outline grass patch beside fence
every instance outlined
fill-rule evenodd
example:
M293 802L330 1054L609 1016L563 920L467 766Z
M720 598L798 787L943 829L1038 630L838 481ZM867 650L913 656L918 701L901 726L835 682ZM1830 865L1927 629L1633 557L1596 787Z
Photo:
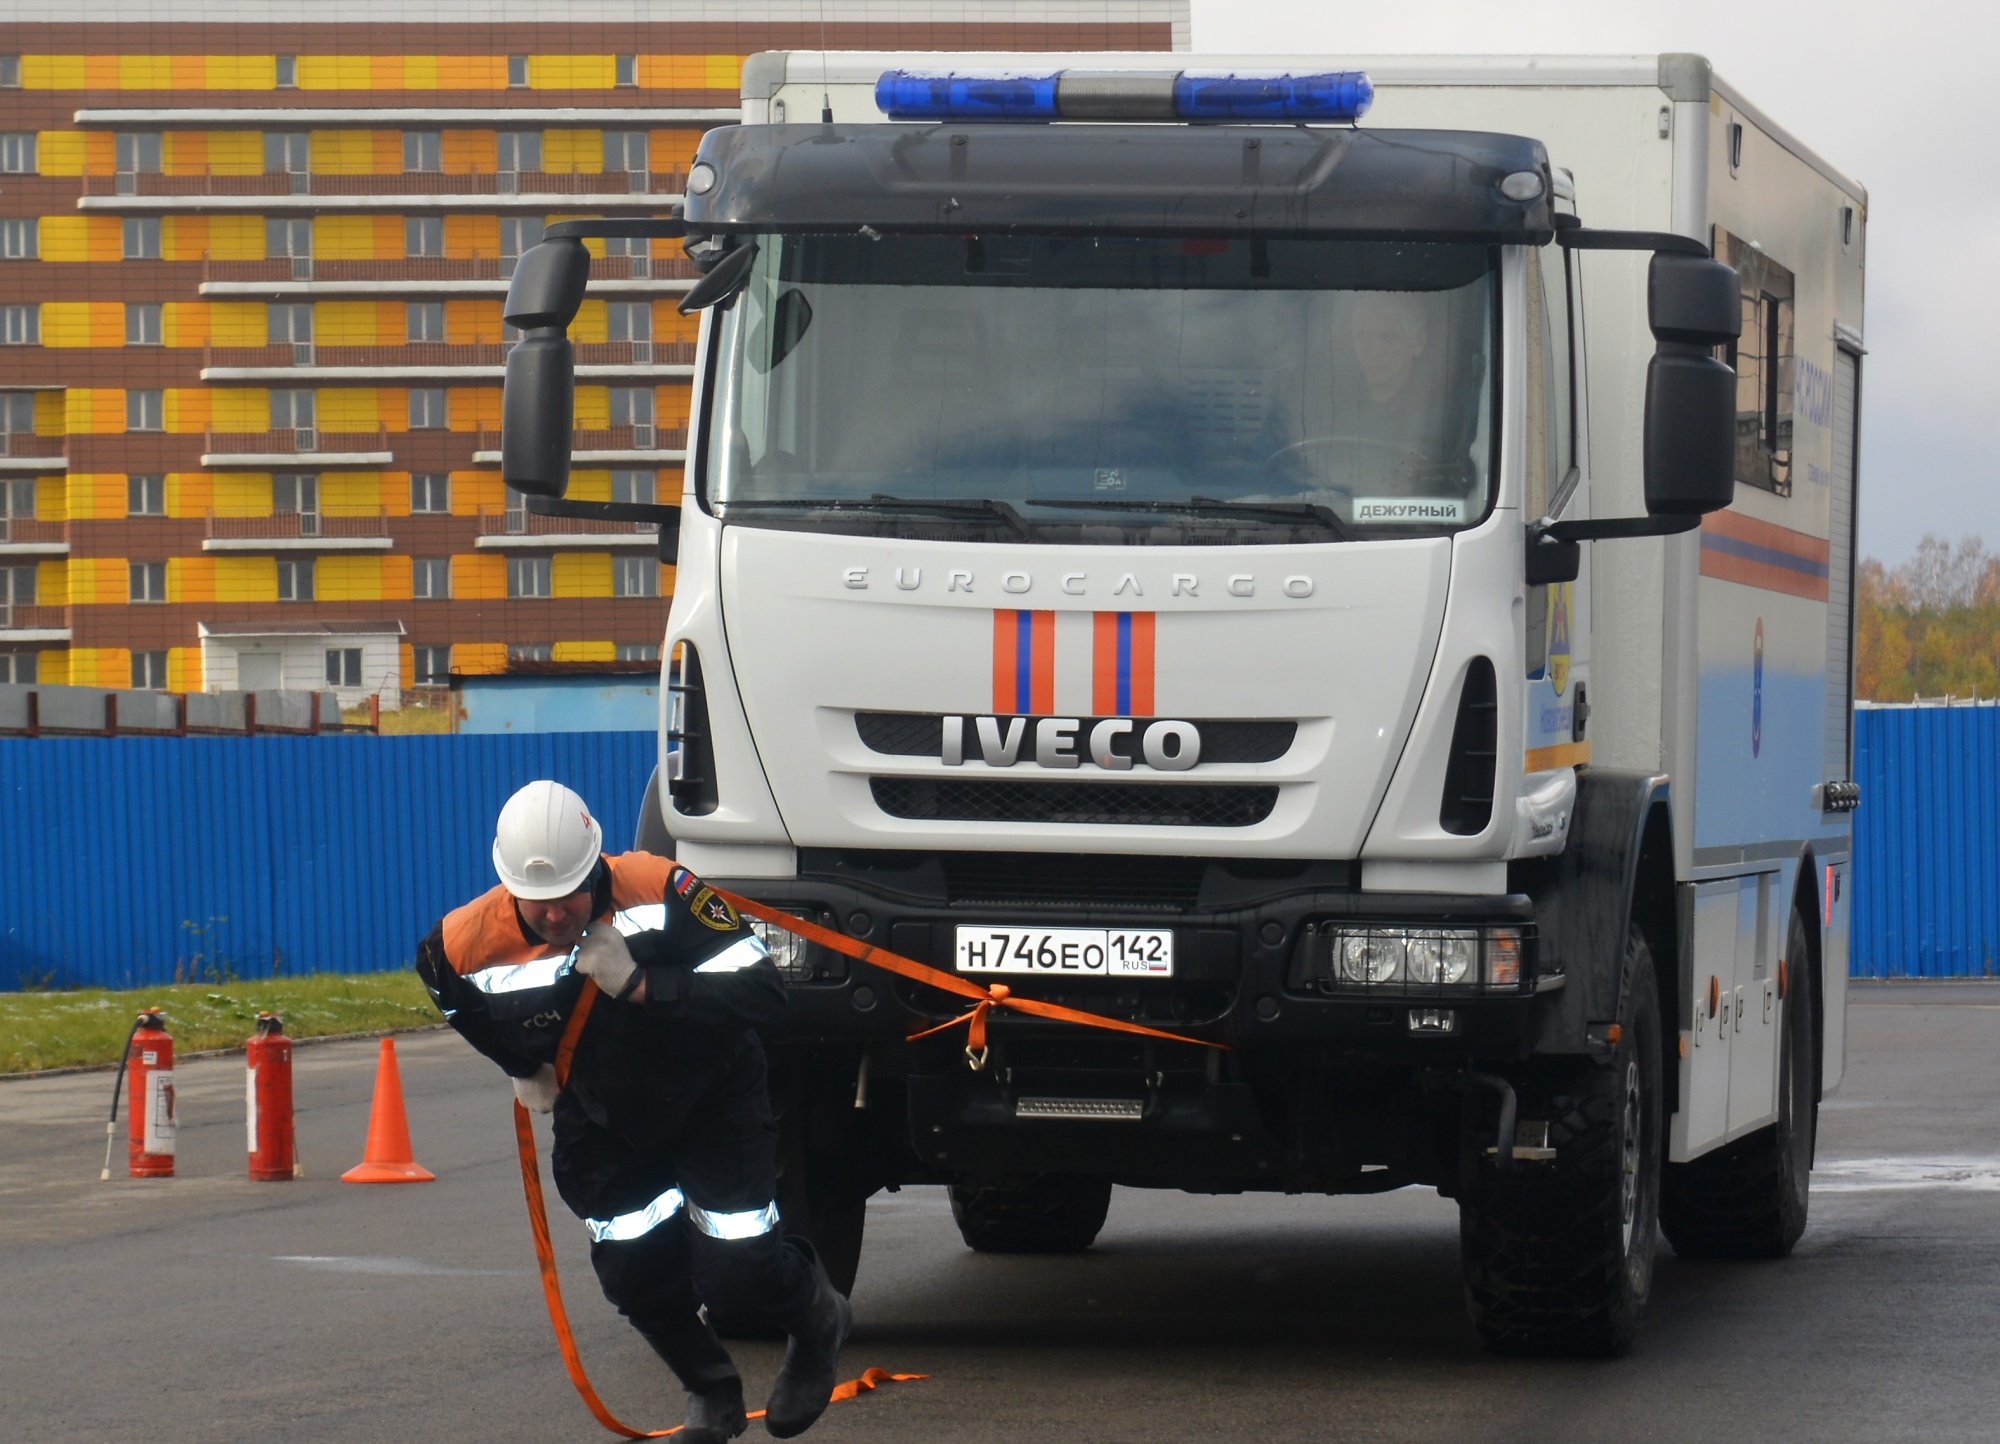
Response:
M370 974L323 974L240 982L176 985L126 991L97 989L0 994L0 1074L115 1063L137 1013L144 1007L160 1006L178 1054L240 1046L251 1036L260 1010L280 1013L288 1036L299 1039L339 1034L378 1032L440 1023L441 1019L415 974L408 969Z

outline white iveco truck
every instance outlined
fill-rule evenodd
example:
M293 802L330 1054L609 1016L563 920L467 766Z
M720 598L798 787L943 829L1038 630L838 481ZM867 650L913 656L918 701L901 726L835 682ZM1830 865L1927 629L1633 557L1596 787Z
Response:
M640 513L566 501L573 366L564 330L587 289L587 236L682 236L701 324L681 505L654 511L679 570L667 630L672 692L640 840L724 886L937 968L1223 1049L996 1013L983 1056L958 1032L907 1040L961 1010L954 996L779 936L792 1002L772 1045L789 1217L851 1278L868 1194L904 1182L944 1183L973 1248L1056 1252L1090 1245L1115 1185L1363 1194L1422 1183L1458 1201L1472 1321L1496 1349L1615 1353L1640 1323L1658 1234L1687 1254L1783 1255L1804 1229L1818 1099L1842 1074L1850 821L1851 559L1865 228L1865 193L1686 55L1587 60L787 53L747 62L743 122L706 135L678 217L559 224L516 272L504 442L507 480L550 512Z

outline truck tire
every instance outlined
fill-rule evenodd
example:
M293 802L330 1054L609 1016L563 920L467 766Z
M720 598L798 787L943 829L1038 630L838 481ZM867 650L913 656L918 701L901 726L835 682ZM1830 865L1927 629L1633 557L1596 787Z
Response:
M1666 1166L1661 1205L1661 1228L1678 1255L1689 1257L1779 1258L1789 1254L1807 1225L1810 1173L1816 1144L1818 1057L1813 1020L1814 976L1804 920L1795 907L1788 923L1781 1022L1777 1122L1691 1162Z
M1111 1194L1111 1182L1097 1178L1064 1174L969 1176L949 1187L952 1214L967 1246L982 1253L1065 1254L1083 1252L1091 1246L1106 1220Z
M1461 1253L1468 1312L1486 1347L1501 1353L1601 1357L1624 1353L1637 1333L1649 1294L1658 1232L1658 1196L1661 1161L1660 1014L1650 949L1636 926L1628 931L1618 1009L1619 1032L1607 1064L1588 1059L1543 1059L1516 1084L1521 1119L1548 1120L1552 1162L1519 1162L1507 1173L1485 1158L1486 1134L1476 1134L1475 1166L1461 1203Z

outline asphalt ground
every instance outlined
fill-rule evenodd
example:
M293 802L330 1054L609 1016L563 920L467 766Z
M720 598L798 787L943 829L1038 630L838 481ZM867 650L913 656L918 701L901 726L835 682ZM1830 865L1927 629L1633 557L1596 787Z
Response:
M874 1364L933 1377L834 1406L809 1438L836 1441L1575 1440L1994 1440L2000 1428L2000 989L1857 989L1847 1083L1825 1106L1810 1230L1789 1261L1693 1264L1662 1249L1649 1328L1629 1359L1591 1363L1505 1360L1481 1352L1462 1314L1454 1206L1418 1189L1370 1198L1211 1198L1121 1190L1097 1249L1074 1259L985 1258L962 1248L940 1190L910 1189L874 1200L844 1375ZM303 1181L254 1185L244 1179L243 1064L233 1058L181 1068L179 1177L99 1183L108 1073L0 1083L0 1437L10 1441L589 1441L604 1438L567 1383L541 1304L514 1160L505 1080L450 1034L398 1040L417 1158L439 1176L431 1185L362 1188L337 1179L361 1154L377 1051L372 1043L332 1043L296 1053ZM679 1398L664 1370L595 1292L580 1229L553 1220L578 1341L600 1391L635 1424L678 1423ZM769 1385L781 1346L743 1342L734 1348L755 1395Z

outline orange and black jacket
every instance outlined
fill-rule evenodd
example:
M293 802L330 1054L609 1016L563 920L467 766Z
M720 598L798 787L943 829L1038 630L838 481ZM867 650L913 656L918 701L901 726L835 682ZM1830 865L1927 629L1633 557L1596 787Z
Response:
M776 1020L786 1004L783 982L762 943L725 900L676 863L646 854L630 853L602 859L591 879L594 925L617 925L647 982L644 1005L599 997L577 1041L567 1090L591 1121L642 1143L673 1129L710 1080L725 1075L745 1047L758 1047L752 1029ZM498 886L445 917L419 947L416 968L442 1014L463 1037L512 1076L525 1078L552 1061L584 983L568 951L551 946L526 926L510 893Z

